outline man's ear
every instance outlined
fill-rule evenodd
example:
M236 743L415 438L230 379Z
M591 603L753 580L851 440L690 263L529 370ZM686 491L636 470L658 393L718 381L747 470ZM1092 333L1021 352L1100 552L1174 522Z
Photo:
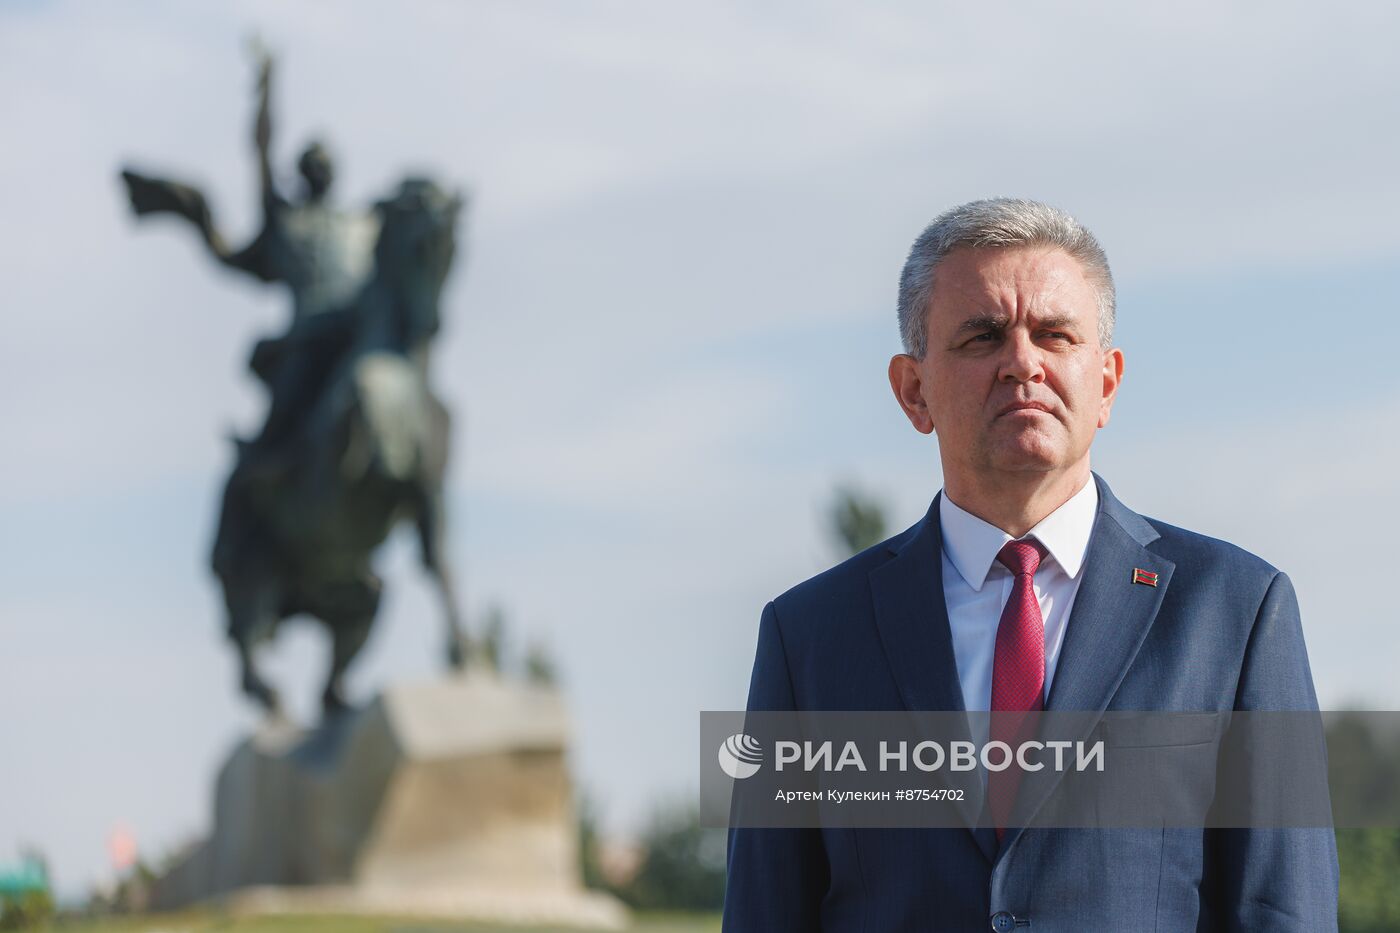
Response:
M1103 370L1103 398L1098 423L1098 428L1103 428L1109 423L1112 406L1122 379L1124 368L1124 355L1121 349L1114 348L1104 353Z
M894 356L890 362L888 372L891 387L900 406L915 429L925 434L931 433L934 428L933 420L922 394L922 378L919 371L919 361L910 355L901 353Z

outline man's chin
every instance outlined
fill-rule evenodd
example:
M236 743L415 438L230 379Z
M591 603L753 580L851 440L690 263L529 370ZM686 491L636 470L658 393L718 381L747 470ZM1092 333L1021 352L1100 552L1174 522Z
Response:
M1005 446L995 451L990 459L993 469L1005 473L1044 473L1053 472L1064 464L1063 453L1053 446L1043 443L1023 443Z

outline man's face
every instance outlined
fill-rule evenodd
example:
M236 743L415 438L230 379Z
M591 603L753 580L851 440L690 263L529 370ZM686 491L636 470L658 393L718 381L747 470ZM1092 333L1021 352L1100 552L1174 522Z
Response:
M922 361L901 354L891 362L890 379L902 406L918 431L937 431L945 479L990 480L1001 474L1087 470L1089 448L1096 430L1106 425L1122 371L1122 352L1099 347L1096 291L1078 262L1057 247L1014 247L1010 248L960 248L947 255L938 267L927 313L928 348Z

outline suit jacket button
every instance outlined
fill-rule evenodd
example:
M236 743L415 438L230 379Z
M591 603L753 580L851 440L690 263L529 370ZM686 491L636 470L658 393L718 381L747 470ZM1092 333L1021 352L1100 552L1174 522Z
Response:
M1006 911L999 911L990 917L991 930L995 933L1012 933L1015 927L1015 919L1013 915Z

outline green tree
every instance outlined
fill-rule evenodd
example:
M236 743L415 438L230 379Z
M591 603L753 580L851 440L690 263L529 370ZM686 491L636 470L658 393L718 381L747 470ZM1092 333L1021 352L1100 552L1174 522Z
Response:
M1400 928L1400 831L1388 828L1338 829L1337 834L1341 879L1339 918L1341 933L1393 933Z
M1339 916L1341 933L1392 933L1400 928L1400 830L1390 828L1400 824L1400 752L1394 736L1377 735L1372 728L1373 720L1363 714L1347 713L1330 718L1326 731L1330 786L1334 811L1343 826L1365 820L1380 827L1339 829L1336 834L1341 875Z
M871 495L850 484L844 484L837 488L828 510L828 524L834 540L845 556L853 555L878 543L888 537L884 505Z
M48 926L54 915L55 910L53 898L48 890L33 889L17 892L0 892L0 930L25 930L38 929Z
M0 930L29 930L47 926L54 916L55 907L50 888L47 861L36 849L23 852L18 866L11 868L0 868Z
M636 876L616 893L634 908L649 910L717 910L722 907L725 887L725 831L702 827L695 804L671 804L657 810L642 838L645 854Z
M578 832L579 859L583 885L591 889L611 890L600 864L599 841L599 813L597 805L592 796L585 792L580 792L576 797Z

